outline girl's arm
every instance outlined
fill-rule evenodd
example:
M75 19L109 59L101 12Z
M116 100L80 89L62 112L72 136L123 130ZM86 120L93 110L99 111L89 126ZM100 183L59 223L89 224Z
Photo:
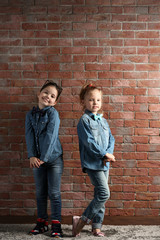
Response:
M80 119L80 120L77 127L78 136L80 141L84 143L83 144L87 150L90 154L92 156L95 158L96 156L99 160L100 157L101 159L105 156L106 152L106 149L103 149L96 143L94 138L92 134L89 126L87 122L82 119Z
M106 148L106 153L111 154L113 154L114 148L115 140L113 136L109 127L108 125L109 135L109 142L107 150Z
M33 157L37 155L36 153L35 142L35 138L32 126L30 119L30 117L29 113L27 113L25 123L25 134L27 149L28 154L28 158L29 158Z
M40 159L41 161L48 162L49 157L50 159L50 155L53 151L53 149L55 149L57 143L57 139L59 142L59 129L60 121L58 112L55 109L49 113L49 121L47 127L45 136L43 140L43 146L41 150L41 154Z

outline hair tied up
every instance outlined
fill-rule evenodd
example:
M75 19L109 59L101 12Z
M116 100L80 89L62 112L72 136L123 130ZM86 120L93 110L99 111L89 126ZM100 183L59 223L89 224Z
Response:
M95 88L97 87L92 84L88 84L89 85L86 87Z

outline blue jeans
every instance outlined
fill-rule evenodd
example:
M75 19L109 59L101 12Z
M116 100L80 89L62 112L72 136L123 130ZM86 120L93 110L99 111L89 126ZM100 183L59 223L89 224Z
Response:
M60 157L56 159L52 164L52 162L48 162L43 164L38 168L34 168L34 176L36 187L37 210L37 212L38 218L42 218L43 219L48 220L47 207L47 203L48 197L49 197L51 205L51 220L57 220L61 221L61 178L63 171L63 160L61 155Z
M105 209L105 204L107 200L108 200L110 196L110 192L108 184L109 169L108 171L98 171L94 170L86 169L86 171L94 187L94 198L90 203L82 215L82 220L89 224L92 219L92 228L96 229L101 229L103 220L104 219Z

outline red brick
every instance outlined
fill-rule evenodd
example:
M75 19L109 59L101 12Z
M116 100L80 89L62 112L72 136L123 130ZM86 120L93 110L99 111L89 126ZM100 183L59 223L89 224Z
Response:
M111 193L111 200L119 199L118 200L120 199L121 200L134 200L135 198L135 194L133 193L128 193L124 192L126 193Z
M123 6L128 5L126 6L130 5L134 5L135 4L135 0L126 0L124 3L123 0L112 0L112 4L113 6L118 5L118 6L121 5L125 5Z
M154 129L156 128L152 129L138 128L140 129L136 129L135 132L136 135L148 135L146 136L155 135L159 135L159 129Z
M111 34L111 38L134 38L134 33L131 31L113 31L109 34ZM114 20L116 17L116 16L112 18L113 22Z
M104 40L100 39L99 41L99 45L102 46L122 46L123 44L122 40L112 39L107 40L105 39L106 40L102 39Z
M112 112L110 115L110 118L113 119L133 119L134 118L134 114L130 113L125 112L127 113L119 112L120 113L116 112L117 113Z
M154 200L158 200L159 198L158 193L152 193L154 192L150 193L137 193L136 199L139 200L149 200L147 201Z
M58 72L59 68L59 64L36 64L35 66L35 70L38 71L52 71L52 70L56 71L57 70Z
M136 16L134 15L120 15L116 14L118 15L113 15L112 20L114 22L131 22L129 21L133 22L131 21L136 21Z
M47 40L43 39L44 40L40 39L24 39L23 41L23 45L26 46L47 46Z
M117 6L119 7L115 6L117 7L109 6L105 6L105 3L104 6L100 6L99 9L99 13L110 13L115 14L113 13L118 14L118 13L121 14L123 10L122 6ZM109 4L111 3L107 4L107 5L111 5ZM97 1L96 2L97 4Z
M83 29L84 30L88 30L86 31L91 30L96 30L97 28L97 27L96 23L73 23L73 30L77 30L75 31L79 30Z
M121 24L119 23L98 23L98 30L120 30L121 28Z
M137 55L139 56L135 55L137 56L124 56L124 60L127 62L140 63L144 62L142 63L148 63L148 56L146 55L147 56L143 55L145 56L141 55L143 56Z
M125 192L135 192L133 193L138 192L147 192L148 190L148 186L143 184L144 185L140 184L142 185L136 184L138 185L124 185L123 190Z
M143 216L141 215L146 216L158 216L158 209L138 209L135 211L135 215L138 216Z
M48 45L51 46L59 46L57 47L62 46L71 46L71 39L59 39L58 41L55 39L49 39L48 41Z
M105 38L107 34L106 31L87 31L86 33L86 37L89 38L98 38L96 37L101 38Z
M158 55L153 55L149 56L149 62L152 63L159 63L160 59L160 56Z
M148 170L144 168L138 168L136 169L124 169L124 177L125 175L128 176L146 176L148 174ZM138 188L138 185L137 186Z
M122 86L127 87L135 87L136 85L136 81L134 80L119 79L117 80L113 80L112 83L114 87Z
M149 121L147 120L125 120L125 126L128 127L143 127L148 128L149 126ZM146 138L144 137L143 137L144 139ZM134 139L134 136L133 137Z
M97 79L97 74L98 76L97 72L82 72L78 71L80 72L74 72L73 74L74 78L79 80L84 79L82 80L87 79L92 79L90 80L95 79Z
M58 14L62 14L60 15L67 14L71 14L72 12L72 6L59 6L59 0L57 3L57 0L56 0L56 4L55 5L53 1L52 2L48 1L42 4L45 4L46 7L46 3L47 4L51 5L51 8L49 5L48 9L48 13L49 15ZM53 7L54 5L56 6L54 7Z
M141 177L137 176L136 179L136 184L152 184L153 180L153 177L145 176ZM146 200L148 199L145 199L145 196L144 199ZM140 200L142 200L141 198Z
M136 64L136 71L157 71L159 67L158 64Z
M135 115L135 119L149 119L147 120L151 119L150 120L157 119L160 117L154 113L155 114L146 112L140 113L142 112L136 112Z
M112 175L112 183L115 184L129 184L133 183L131 184L135 183L135 177L130 177L126 176L118 177L120 176L116 177L113 177Z
M134 136L132 137L128 136L130 137L125 137L125 138L124 142L127 143L125 142L130 143L128 142L134 143L138 143L136 144L141 143L146 143L147 145L148 141L148 137L144 137L143 135L143 137L139 136Z
M142 145L138 144L137 147L137 151L140 152L141 151L146 152L144 151L149 152L153 152L151 151L159 152L160 150L160 146L155 144L154 145L152 144L153 145L147 144L149 145L145 144L140 144Z
M126 95L146 95L147 89L143 88L144 89L130 88L126 88L123 90L123 94Z
M147 160L143 161L144 160L138 161L137 166L137 167L142 168L159 168L160 166L160 161L154 160L158 158L151 158L151 161L145 161Z
M115 71L119 70L126 71L130 71L134 70L134 65L132 64L113 64L112 62L111 66L111 70Z
M90 54L106 54L106 53L110 54L110 47L106 48L108 47L103 48L105 47L92 47L88 46L87 49L87 53Z
M62 48L62 53L65 54L85 54L86 52L86 48L84 47L62 47L61 50Z
M145 72L124 72L124 78L127 79L146 79L147 77L147 73Z
M149 203L149 207L155 209L157 208L158 210L160 207L160 202L158 201L156 202L152 201L154 202L150 201Z
M140 40L142 39L138 40L140 39L133 39L135 40L127 39L129 40L125 40L124 43L125 46L139 46L137 47L142 46L148 46L148 40L142 40L144 39Z
M146 210L149 206L149 203L146 201L132 201L134 202L130 201L126 201L125 203L124 201L124 208L146 208Z
M136 38L158 38L158 31L140 31L135 34L136 36Z
M160 190L160 186L155 185L157 186L153 185L150 185L152 186L149 186L149 191L152 192L159 192Z
M93 70L96 71L94 70L98 71L109 70L110 69L110 65L108 64L100 64L102 63L98 64L93 64L95 63L91 64L86 64L86 70L89 71Z
M96 7L86 6L88 7L74 7L73 9L73 13L76 14L83 14L81 13L86 14L96 14L98 12L98 8Z
M159 72L149 72L149 79L158 79L159 78L160 74Z
M134 209L110 209L110 215L113 216L134 216Z
M78 56L74 56L73 59L74 62L84 62L82 63L87 62L93 62L97 61L97 56L95 55L91 55L89 56L85 55L82 55Z
M46 29L46 23L23 23L22 25L22 29L26 31L27 30L42 30Z
M76 46L97 46L98 44L97 40L93 39L81 39L79 40L78 38L77 40L73 40L73 45Z
M136 47L127 47L129 48L125 47L119 47L121 48L117 47L112 47L112 50L113 54L120 54L125 55L136 54Z
M39 31L41 32L38 31L36 32L35 33L36 38L58 38L59 37L59 33L55 31L48 32L44 31Z
M150 121L150 127L153 128L155 127L160 128L160 121Z

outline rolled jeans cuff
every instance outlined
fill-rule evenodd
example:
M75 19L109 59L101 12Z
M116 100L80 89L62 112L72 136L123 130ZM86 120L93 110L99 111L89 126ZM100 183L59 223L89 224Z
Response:
M102 224L100 223L92 223L92 229L101 229L102 228Z
M88 219L86 216L82 215L81 218L86 224L89 224L91 221L91 219Z

